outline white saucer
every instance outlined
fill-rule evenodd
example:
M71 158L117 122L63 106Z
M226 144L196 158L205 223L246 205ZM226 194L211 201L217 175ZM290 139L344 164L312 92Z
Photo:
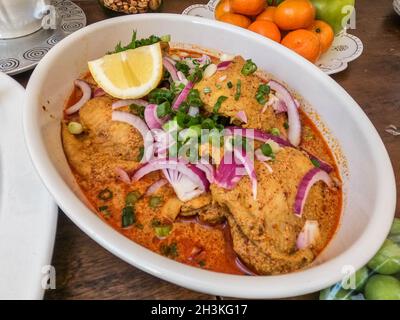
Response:
M0 299L42 299L44 291L41 284L42 280L45 276L42 272L43 267L51 263L58 211L57 207L37 176L27 152L23 136L22 121L22 112L25 90L14 80L0 71L0 125L2 129L0 136Z
M86 17L84 12L79 6L68 0L52 0L51 3L55 8L57 15L57 25L56 29L50 29L46 30L42 29L26 36L12 39L6 39L0 40L0 71L12 75L26 71L33 68L55 44L73 32L86 26Z
M361 40L355 36L347 33L345 31L336 35L334 42L329 50L324 54L321 57L315 64L323 71L328 74L335 74L347 69L348 63L358 58L363 53L363 44ZM183 11L182 14L214 19L214 12L219 0L211 0L206 4L197 4L190 6ZM400 0L395 0L395 2L400 2ZM400 11L400 4L399 9Z

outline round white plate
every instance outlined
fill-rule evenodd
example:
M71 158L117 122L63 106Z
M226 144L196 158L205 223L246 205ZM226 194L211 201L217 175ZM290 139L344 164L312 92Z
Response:
M33 33L26 36L12 39L6 39L0 40L0 71L12 75L20 73L28 70L34 68L37 64L52 47L61 40L73 32L78 30L86 26L86 17L84 11L77 5L71 1L67 0L52 0L50 4L54 6L56 15L56 29L41 29Z
M347 69L348 63L358 58L363 53L363 44L359 38L344 31L336 35L335 39L329 51L322 55L320 59L316 63L317 66L327 74L335 74ZM211 0L205 5L201 4L197 4L190 6L183 11L182 14L214 19L214 12L219 0Z
M22 112L25 90L14 80L0 71L0 127L2 128L0 136L0 299L42 299L44 291L41 284L46 274L42 274L42 268L50 264L55 236L57 217L57 207L42 184L33 167L25 146L22 125Z

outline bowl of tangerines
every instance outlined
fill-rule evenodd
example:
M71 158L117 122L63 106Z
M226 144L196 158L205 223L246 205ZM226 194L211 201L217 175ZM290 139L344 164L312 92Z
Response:
M286 0L282 1L250 0L220 0L216 6L214 13L217 20L245 28L278 42L299 54L308 60L314 63L326 52L331 48L336 33L340 32L347 22L346 13L349 19L350 15L343 10L344 6L354 7L354 0Z

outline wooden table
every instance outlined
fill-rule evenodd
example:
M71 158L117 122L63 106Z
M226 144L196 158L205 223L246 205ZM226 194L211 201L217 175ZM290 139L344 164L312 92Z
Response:
M357 29L350 32L361 38L365 46L365 51L359 59L351 63L347 70L332 77L337 81L350 93L368 115L380 134L389 152L396 175L397 187L400 188L400 136L395 137L385 132L385 128L392 123L400 128L400 17L394 13L391 0L372 1L368 0L357 0ZM53 261L57 274L57 289L49 291L45 294L45 299L216 299L217 297L190 291L158 279L128 265L98 245L72 223L64 214L60 212ZM74 1L86 12L88 24L108 18L95 0ZM208 0L164 0L163 12L179 13L193 3L206 3ZM14 77L25 86L30 76L30 71ZM400 199L398 194L396 213L400 217Z

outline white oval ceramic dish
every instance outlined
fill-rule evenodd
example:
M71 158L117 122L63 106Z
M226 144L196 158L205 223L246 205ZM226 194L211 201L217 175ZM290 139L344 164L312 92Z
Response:
M343 275L343 268L350 265L357 269L366 263L379 248L388 233L394 214L396 192L393 171L386 149L372 124L354 100L335 82L315 66L289 50L267 39L234 26L196 17L162 14L145 14L106 20L87 27L69 36L54 47L39 64L32 75L27 88L27 99L24 116L24 126L27 143L36 168L43 180L61 208L81 229L107 249L125 261L153 275L191 289L217 295L251 298L274 298L294 296L316 291L339 281ZM345 197L343 217L337 234L312 268L286 275L250 277L229 275L206 271L181 264L158 255L136 244L118 233L104 223L92 212L75 182L63 152L60 136L60 120L65 99L72 89L73 81L87 69L87 61L97 58L112 50L118 41L129 42L132 29L137 29L139 37L146 37L152 34L171 34L174 41L240 54L255 61L259 67L284 81L294 90L301 94L315 109L322 120L317 123L322 128L324 122L334 139L327 137L334 150L343 152L347 161L340 161L340 169L343 176Z

